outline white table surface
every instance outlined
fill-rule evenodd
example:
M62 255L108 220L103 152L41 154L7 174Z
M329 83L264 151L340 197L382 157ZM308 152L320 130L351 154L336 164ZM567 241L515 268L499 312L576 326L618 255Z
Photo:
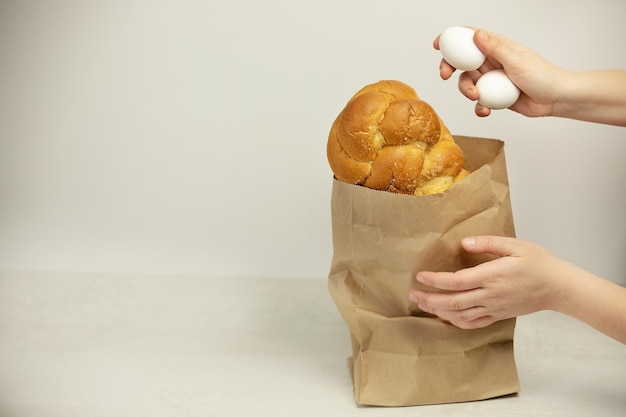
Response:
M521 394L480 402L399 408L359 407L354 402L347 364L349 345L348 332L327 292L325 278L307 279L246 278L234 279L202 277L6 272L0 273L0 417L199 416L482 416L626 416L626 347L567 317L549 311L519 318L515 345L522 390Z

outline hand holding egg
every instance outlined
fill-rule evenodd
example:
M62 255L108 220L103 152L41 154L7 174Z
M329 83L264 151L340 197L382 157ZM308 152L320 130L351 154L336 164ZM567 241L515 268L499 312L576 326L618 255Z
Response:
M484 62L487 56L474 44L474 30L466 27L450 27L442 32L439 39L439 48L444 60L454 67L464 71L472 71L478 69ZM476 84L479 96L478 101L481 105L494 109L501 109L508 108L516 102L521 93L518 87L514 85L502 70L494 70L483 74Z

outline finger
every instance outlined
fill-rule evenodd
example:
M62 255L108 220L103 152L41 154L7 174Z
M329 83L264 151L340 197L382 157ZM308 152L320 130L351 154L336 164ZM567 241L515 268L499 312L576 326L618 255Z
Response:
M433 44L434 49L438 50L440 49L439 44L440 35L439 35L434 39Z
M481 287L472 277L473 267L454 272L442 272L422 271L418 273L416 277L417 281L424 285L442 290L453 291L465 291Z
M449 292L443 293L418 290L414 290L410 298L422 309L429 312L434 311L462 311L478 307L482 307L480 303L479 295L475 294L477 290L457 292ZM472 316L472 319L477 318Z
M483 236L475 236L462 239L461 244L465 250L471 253L488 254L495 255L501 257L514 255L518 253L520 248L523 244L521 241L511 237L485 235Z
M475 329L485 327L497 321L497 318L489 313L487 309L483 307L473 307L468 309L459 311L449 310L440 310L432 309L428 310L424 309L425 312L435 315L440 318L449 322L457 327L464 329Z
M490 315L485 315L473 320L468 321L464 320L449 321L454 325L460 328L469 330L487 327L499 320L495 317Z
M442 79L446 80L450 78L456 70L457 69L453 67L446 61L442 59L440 63L439 69L440 71L440 75Z
M477 70L478 73L479 71L479 76L480 76L490 71L497 69L502 69L502 65L498 62L488 57L483 63Z
M462 73L459 77L458 85L459 91L469 99L473 101L478 100L478 91L475 84L479 76L476 71L467 71Z
M490 115L491 113L491 109L478 103L475 106L475 114L480 117L486 117Z
M515 56L516 48L518 48L517 44L513 41L494 33L489 32L485 30L480 29L475 31L474 37L474 41L478 48L488 56L495 58L499 62L503 64L507 64L510 57Z

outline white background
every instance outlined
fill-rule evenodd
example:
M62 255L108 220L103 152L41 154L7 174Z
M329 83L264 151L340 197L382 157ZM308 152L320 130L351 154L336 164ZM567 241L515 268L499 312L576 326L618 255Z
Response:
M89 1L1 1L0 11L0 269L195 274L218 276L326 277L332 252L329 208L331 176L324 149L330 125L349 97L363 85L382 79L399 79L411 85L436 109L453 133L505 139L513 207L518 237L542 244L557 254L611 280L626 284L626 187L626 129L561 119L530 119L505 110L481 120L474 115L473 104L457 93L456 78L444 83L438 76L439 54L431 45L436 35L450 25L472 25L499 32L529 46L556 63L569 69L626 68L626 3L621 0L571 1L423 1L319 0L315 2L234 0L230 1Z

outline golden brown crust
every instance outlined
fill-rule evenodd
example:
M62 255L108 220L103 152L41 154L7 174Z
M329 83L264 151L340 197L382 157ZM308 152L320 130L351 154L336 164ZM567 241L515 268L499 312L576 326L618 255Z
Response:
M372 170L370 175L364 183L366 187L382 190L388 190L401 193L413 193L417 187L424 160L424 152L418 147L412 144L406 145L386 146L381 149L376 158L376 163L372 164Z
M413 88L399 81L385 80L364 87L351 98L332 125L327 144L327 156L332 170L338 180L371 188L406 194L424 195L442 192L469 174L463 167L463 154L443 122L429 104L421 100Z

